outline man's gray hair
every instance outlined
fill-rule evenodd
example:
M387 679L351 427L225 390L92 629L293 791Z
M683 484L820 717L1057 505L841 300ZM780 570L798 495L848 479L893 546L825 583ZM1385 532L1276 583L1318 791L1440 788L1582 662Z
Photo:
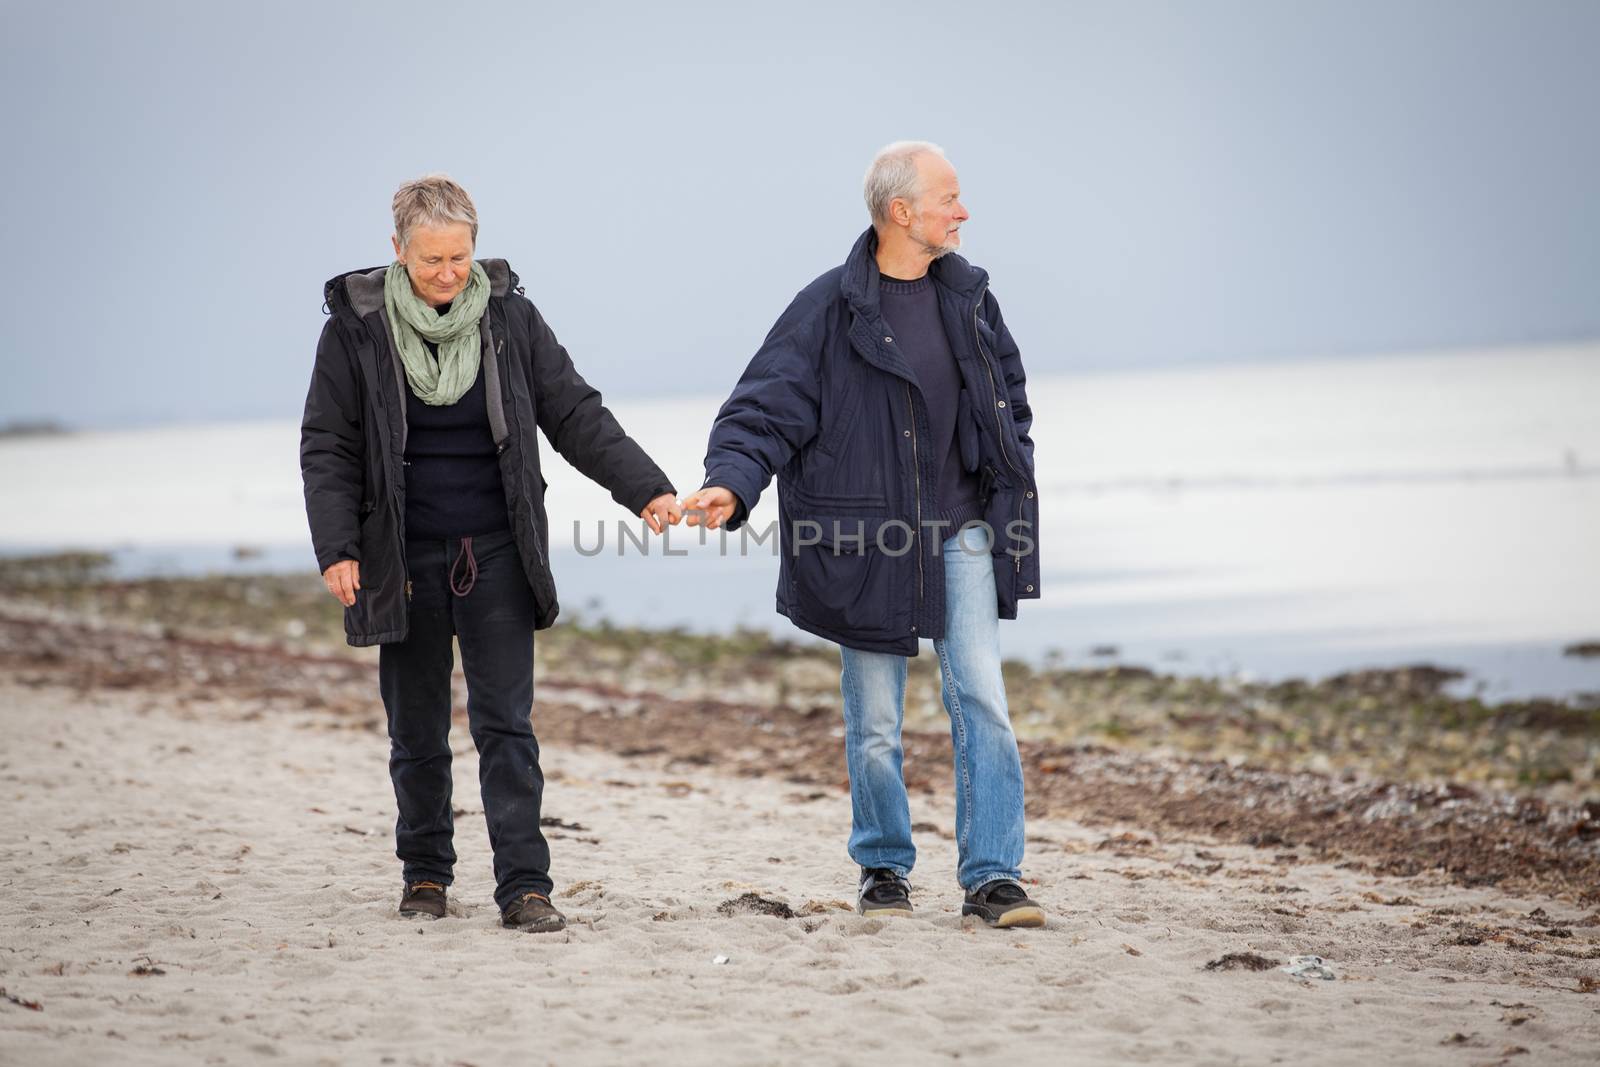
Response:
M392 205L396 238L402 248L406 247L412 232L418 225L441 226L459 223L470 225L474 246L478 233L478 218L471 198L462 187L446 174L434 173L403 183L395 193Z
M925 141L900 141L887 145L878 152L868 167L864 180L864 196L872 221L876 224L888 222L890 203L897 198L914 200L919 192L918 156L929 153L945 158L945 154L941 146Z

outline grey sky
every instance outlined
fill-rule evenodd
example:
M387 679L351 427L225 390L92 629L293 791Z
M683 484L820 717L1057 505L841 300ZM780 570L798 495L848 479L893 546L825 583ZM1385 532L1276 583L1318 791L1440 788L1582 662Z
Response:
M964 251L988 270L1032 373L1600 337L1600 63L1600 4L1584 2L924 3L440 5L7 3L1 69L11 326L1 347L0 418L55 417L76 425L299 415L328 275L388 261L389 197L401 178L445 169L473 192L483 221L479 254L508 257L586 374L609 393L724 391L795 290L841 259L865 221L858 180L873 150L905 136L940 141L958 168L971 212Z

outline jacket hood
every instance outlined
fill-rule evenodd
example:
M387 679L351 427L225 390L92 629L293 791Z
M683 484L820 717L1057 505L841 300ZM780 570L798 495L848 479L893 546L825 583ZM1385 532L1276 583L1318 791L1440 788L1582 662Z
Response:
M875 258L878 242L875 230L869 226L857 239L843 267L841 287L846 300L859 312L879 308L879 271ZM929 268L934 279L953 292L966 296L973 296L988 283L988 273L955 253L949 253L934 260Z
M324 289L325 307L329 313L359 320L384 307L384 279L388 266L344 272L326 281ZM505 259L482 259L475 261L484 268L491 286L491 297L503 297L518 287L519 279Z

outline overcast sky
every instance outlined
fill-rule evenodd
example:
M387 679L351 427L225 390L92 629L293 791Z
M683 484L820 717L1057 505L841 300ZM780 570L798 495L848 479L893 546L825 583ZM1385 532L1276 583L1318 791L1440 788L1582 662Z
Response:
M895 138L935 139L956 163L970 211L964 253L987 269L1032 373L1600 338L1600 3L1341 0L1334 2L1110 3L477 4L129 4L3 0L6 26L2 48L9 329L0 343L0 420L48 416L79 427L299 415L329 275L390 260L388 203L398 181L435 169L450 172L475 196L482 223L478 254L508 258L584 372L610 394L726 391L792 294L842 258L866 221L858 183L872 152Z

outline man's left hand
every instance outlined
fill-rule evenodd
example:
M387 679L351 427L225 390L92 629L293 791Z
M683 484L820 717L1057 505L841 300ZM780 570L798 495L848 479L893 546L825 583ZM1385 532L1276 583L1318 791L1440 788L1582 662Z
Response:
M667 525L678 525L682 518L682 506L673 494L663 494L650 502L640 513L641 517L646 520L653 532L660 534Z

